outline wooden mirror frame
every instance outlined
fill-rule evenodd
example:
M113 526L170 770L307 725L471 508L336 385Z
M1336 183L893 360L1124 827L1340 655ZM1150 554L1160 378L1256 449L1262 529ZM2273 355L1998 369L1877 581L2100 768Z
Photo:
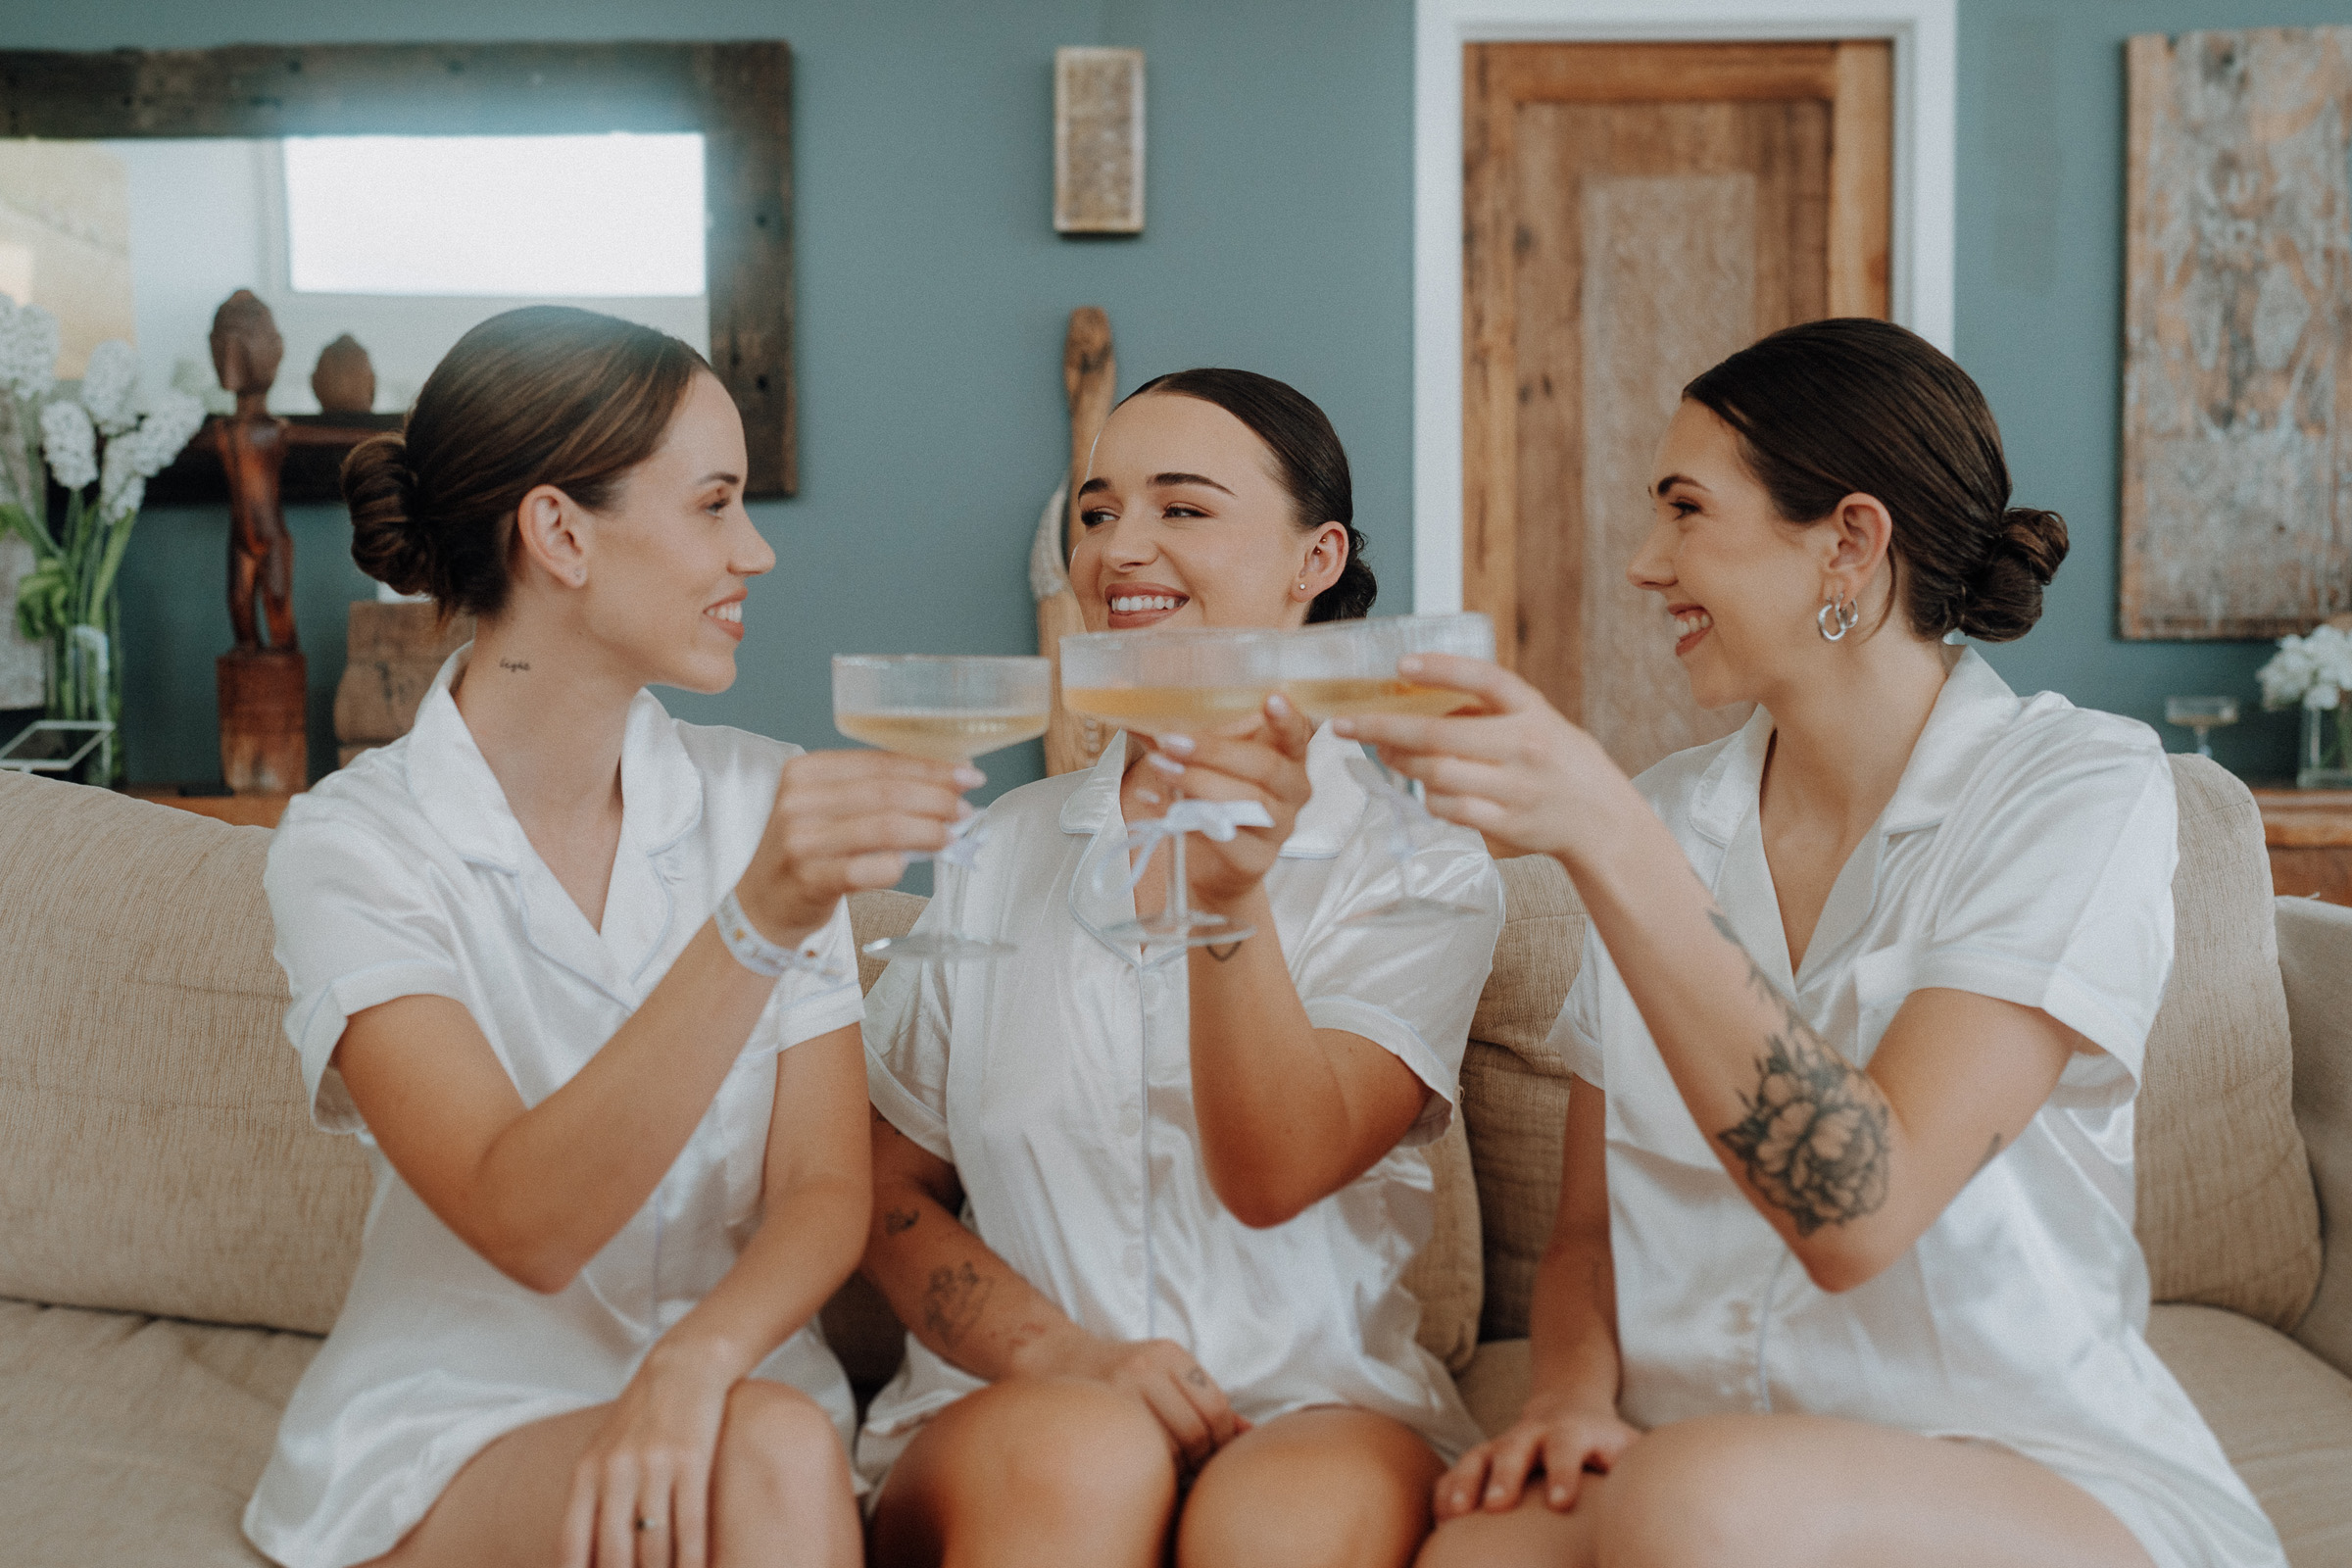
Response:
M720 42L250 45L185 51L0 51L0 135L50 139L204 138L269 139L310 135L509 135L579 132L699 132L704 136L710 361L742 411L749 449L748 497L789 496L797 492L797 393L794 378L790 47L780 41Z

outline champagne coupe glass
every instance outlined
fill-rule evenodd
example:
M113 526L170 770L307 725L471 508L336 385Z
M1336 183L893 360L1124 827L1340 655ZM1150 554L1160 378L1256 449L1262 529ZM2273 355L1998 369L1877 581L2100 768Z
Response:
M2229 696L2167 696L2164 715L2169 723L2191 729L2196 737L2195 755L2209 759L2213 756L2207 735L2211 729L2235 723L2239 717L2236 698Z
M1397 661L1408 654L1446 653L1492 661L1494 649L1492 621L1483 613L1470 612L1331 622L1309 627L1294 635L1284 653L1284 691L1317 726L1331 718L1382 713L1439 715L1477 706L1474 699L1451 689L1409 682L1396 673ZM1396 901L1349 917L1358 924L1407 924L1483 912L1476 908L1415 894L1409 884L1414 842L1436 821L1367 747L1364 759L1350 760L1350 771L1388 811L1390 855L1398 862L1400 896Z
M1051 712L1051 662L1042 657L901 656L834 656L832 669L835 725L843 735L891 752L937 761L967 762L981 755L1043 735ZM936 930L877 940L862 947L867 956L933 961L992 961L1017 950L1012 944ZM959 835L948 848L930 858L944 865L969 867L979 840Z
M1279 649L1289 634L1264 630L1187 629L1073 634L1059 640L1063 703L1071 713L1149 736L1211 734L1222 728L1246 728L1280 685ZM1170 788L1172 861L1167 905L1157 913L1118 924L1103 933L1114 940L1171 949L1155 961L1166 962L1192 947L1237 942L1254 933L1251 927L1233 927L1224 917L1191 909L1185 856L1186 814L1177 812L1181 792Z

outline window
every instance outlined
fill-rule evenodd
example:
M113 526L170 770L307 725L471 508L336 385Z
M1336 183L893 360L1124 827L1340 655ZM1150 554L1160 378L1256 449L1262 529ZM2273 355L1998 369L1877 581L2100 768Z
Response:
M616 298L702 295L706 287L703 139L698 133L545 136L357 136L289 138L283 143L289 279L296 292L332 294Z

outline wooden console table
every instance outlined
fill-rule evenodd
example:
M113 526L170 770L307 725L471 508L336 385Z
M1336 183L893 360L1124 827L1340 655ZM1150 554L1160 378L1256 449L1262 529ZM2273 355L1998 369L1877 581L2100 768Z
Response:
M125 792L133 798L205 815L234 825L248 825L275 829L291 796L276 794L257 794L182 795L177 785L131 785Z
M2352 906L2352 790L2311 790L2265 786L2252 791L2262 812L2276 894L2284 895L2315 895L2328 902Z

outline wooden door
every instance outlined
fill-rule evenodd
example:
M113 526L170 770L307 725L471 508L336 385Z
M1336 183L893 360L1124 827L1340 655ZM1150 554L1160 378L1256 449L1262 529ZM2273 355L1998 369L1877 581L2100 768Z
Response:
M1464 604L1495 617L1499 655L1594 734L1629 771L1737 728L1747 709L1697 710L1675 661L1662 603L1626 582L1625 567L1652 523L1647 488L1654 447L1690 377L1773 329L1825 316L1887 315L1891 151L1891 46L1882 41L1751 44L1492 44L1465 50Z

